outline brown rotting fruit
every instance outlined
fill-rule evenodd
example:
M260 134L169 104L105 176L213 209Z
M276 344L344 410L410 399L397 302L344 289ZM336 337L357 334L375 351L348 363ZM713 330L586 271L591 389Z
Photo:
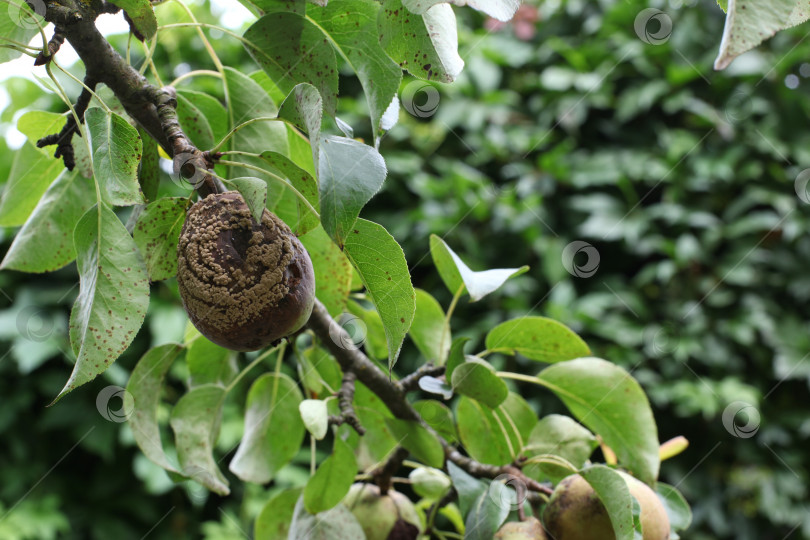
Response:
M261 349L299 330L309 319L313 306L315 289L314 274L310 258L304 247L288 227L277 216L265 209L260 223L253 219L249 208L237 191L209 195L192 206L188 212L178 243L178 285L184 307L195 327L212 342L232 350L249 351Z

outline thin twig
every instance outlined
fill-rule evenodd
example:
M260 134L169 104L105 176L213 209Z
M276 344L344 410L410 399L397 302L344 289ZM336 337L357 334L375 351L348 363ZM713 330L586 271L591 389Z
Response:
M339 407L340 411L340 415L333 415L329 417L329 423L333 425L349 424L361 436L365 434L366 430L361 424L354 410L353 404L356 376L352 371L346 371L343 377L341 387L337 393Z

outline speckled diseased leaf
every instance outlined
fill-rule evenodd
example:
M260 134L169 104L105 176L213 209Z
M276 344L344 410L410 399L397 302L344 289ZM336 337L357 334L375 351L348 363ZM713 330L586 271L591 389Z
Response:
M415 294L408 268L402 249L396 241L381 225L359 218L345 241L345 252L359 274L368 293L376 307L384 325L389 351L389 370L392 369L398 357L403 342L413 320L415 312Z
M228 482L219 469L213 455L213 448L218 435L222 413L222 408L226 392L223 387L212 385L205 385L194 388L180 398L171 412L170 424L175 434L176 448L183 475L188 477L221 495L229 495Z
M228 133L228 116L227 111L220 101L216 98L208 94L187 89L177 89L177 95L181 96L202 113L211 129L215 142L220 140Z
M29 142L27 142L15 152L13 163L0 200L0 226L9 227L23 225L49 186L64 169L63 161L44 154Z
M135 27L144 39L151 39L157 31L157 22L150 0L110 0L111 3L120 7L125 11L132 21Z
M86 212L77 224L74 233L74 242L77 254L77 266L80 278L80 291L72 309L70 319L70 341L77 358L72 374L57 399L106 370L128 347L143 323L149 300L149 287L146 266L133 240L114 212L105 203L99 203Z
M298 387L292 379L283 374L268 373L261 376L252 385L247 398L244 436L229 467L232 472L242 480L259 483L269 482L277 471L291 460L299 449L305 435L305 428L298 409L303 397Z
M401 0L385 0L378 16L378 29L382 46L388 55L403 68L413 75L423 79L449 83L454 81L463 68L464 62L458 54L458 46L456 20L451 6L447 4L436 4L420 15L414 14L403 7Z
M331 240L320 226L299 238L309 254L312 262L315 275L316 291L316 296L326 307L330 315L336 317L344 311L349 293L352 277L352 267L346 256Z
M143 155L138 168L138 181L145 198L148 202L156 201L160 179L159 152L157 142L142 127L138 127L138 132L143 144Z
M328 136L321 141L318 177L321 219L324 229L338 245L342 246L355 223L363 206L379 191L387 174L385 163L378 151L372 147L351 139L343 137Z
M754 0L728 0L725 26L719 52L714 65L715 69L720 70L724 69L739 55L755 47L779 31L799 24L810 18L810 4L805 0L800 1L792 0L771 0L767 2L762 2Z
M182 348L180 344L166 344L151 349L145 353L136 366L131 375L126 389L133 397L135 405L132 414L128 420L134 439L147 458L166 470L173 472L179 472L176 467L169 462L162 445L157 415L161 392L165 375Z
M229 94L229 103L234 127L254 118L262 117L273 118L277 116L278 109L275 103L259 84L249 77L227 66L224 71ZM286 128L282 122L262 121L245 126L235 133L229 142L232 149L258 154L264 151L275 151L286 155L289 150ZM260 167L265 165L261 159L249 156L234 155L232 160ZM235 177L245 177L256 174L253 170L235 167L230 174Z
M263 152L260 157L264 160L289 180L290 184L317 210L319 210L318 186L314 178L306 171L298 166L289 158L276 152ZM303 201L296 197L298 216L297 224L293 229L296 235L304 235L319 225L318 216L311 211Z
M514 15L520 5L520 0L403 0L403 5L412 12L418 14L422 14L434 5L446 2L458 6L468 6L489 16L504 22L510 20Z
M95 202L95 192L91 181L84 178L76 171L64 170L55 182L50 186L18 233L0 265L0 269L10 269L28 272L47 272L56 270L70 263L77 256L73 241L73 231L80 218Z
M290 92L296 84L307 82L317 88L322 97L325 109L330 115L334 115L338 85L337 63L335 53L323 31L310 21L295 13L271 13L261 18L246 31L244 37L250 43L245 45L249 53L278 86L283 92Z
M140 216L133 232L134 240L145 260L150 281L157 281L169 278L175 275L177 271L177 245L180 233L185 219L188 200L184 198L170 198L166 197L158 200L148 205Z
M402 71L385 52L380 44L377 28L377 16L380 9L379 3L373 0L346 0L330 3L324 8L310 8L307 13L329 34L355 71L363 87L369 107L373 134L378 133L382 116L396 95L402 76Z
M177 106L176 110L180 124L186 134L191 140L194 145L201 149L212 149L216 143L210 123L201 110L182 94L177 94Z
M92 149L94 174L101 187L103 200L112 205L131 205L145 202L137 178L137 171L142 152L142 144L136 129L121 117L114 113L108 113L98 107L91 107L84 115Z
M537 316L530 316L504 322L495 327L486 336L486 347L490 350L504 350L512 354L518 353L530 359L550 363L558 362L587 356L591 354L590 349L580 337L566 326L554 320Z

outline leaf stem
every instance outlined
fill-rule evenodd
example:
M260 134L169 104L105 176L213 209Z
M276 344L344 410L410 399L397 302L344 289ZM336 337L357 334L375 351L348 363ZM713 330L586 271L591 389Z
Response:
M284 121L277 117L257 117L248 120L238 125L231 129L229 133L224 136L224 138L211 149L210 152L213 153L217 152L235 133L247 126L257 122L272 121Z
M187 79L197 76L208 76L215 77L221 79L223 78L222 74L216 71L210 70L194 70L186 73L178 77L169 84L169 86L175 87L181 82Z
M278 361L279 363L283 356L285 343L282 343L281 345L268 350L261 354L243 369L240 372L234 379L225 389L226 394L230 392L241 380L247 373L273 353L273 352L278 351ZM280 368L277 364L277 370Z
M542 380L534 376L527 375L511 372L503 371L499 371L495 374L501 378L511 379L536 384L545 387L549 386Z
M454 295L445 317L445 323L442 328L442 332L439 344L441 357L438 360L437 364L441 366L446 362L446 353L443 345L448 336L448 333L450 329L450 319L456 307L465 288L464 284L461 285Z

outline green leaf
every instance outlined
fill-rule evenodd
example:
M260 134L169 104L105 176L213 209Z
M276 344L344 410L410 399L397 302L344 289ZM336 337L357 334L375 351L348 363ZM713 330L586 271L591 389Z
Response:
M781 30L800 24L810 18L810 12L804 4L795 0L772 0L768 2L753 2L746 0L728 0L725 26L719 52L714 65L717 70L725 69L737 56L755 47ZM652 14L643 23L637 19L636 31L646 32L646 27L657 15ZM672 23L670 19L666 28L671 32Z
M323 101L317 88L307 83L296 84L279 107L279 116L309 135L310 143L314 153L317 150L323 114ZM314 161L317 168L317 152Z
M143 146L143 156L139 164L138 171L138 181L145 198L148 202L152 202L156 200L159 187L160 177L159 152L157 142L148 133L144 128L138 127L138 133L141 138Z
M142 356L133 370L126 388L133 398L135 403L134 411L128 420L135 441L148 459L168 471L179 472L175 466L169 462L162 445L157 416L161 393L165 376L175 359L182 350L182 346L178 344L165 344L151 349Z
M61 174L45 193L21 229L17 233L2 262L0 269L10 269L28 272L46 272L56 270L66 265L77 257L73 241L73 231L82 216L95 202L95 193L91 182L81 176L76 169L72 172L64 170Z
M692 512L688 503L680 492L675 487L658 481L655 486L655 491L665 508L673 530L684 530L688 529L692 521Z
M396 448L398 443L386 422L386 416L377 410L363 406L355 406L355 412L362 426L366 429L366 433L359 439L355 451L355 456L360 470L368 471L380 466L391 454Z
M267 183L260 179L252 177L246 177L242 178L235 178L224 182L227 186L239 191L249 208L251 212L253 219L260 223L266 205L267 195Z
M377 29L377 17L381 5L373 0L345 0L328 4L323 8L312 7L308 10L308 14L331 38L357 75L362 85L369 108L372 126L372 133L377 134L380 127L381 118L397 93L402 76L402 70L385 52L381 46Z
M302 488L289 488L275 494L262 508L256 520L254 527L254 538L264 540L287 540L296 504L301 495Z
M365 533L355 517L344 505L340 504L329 510L313 515L306 511L303 495L296 505L289 531L289 537L298 540L356 540L365 538Z
M448 83L454 81L464 66L464 62L458 54L458 45L456 19L452 8L447 4L439 4L432 7L419 16L404 9L401 0L385 0L379 12L377 24L381 43L385 51L399 66L415 76L424 79Z
M489 332L486 338L486 347L490 350L506 351L510 354L518 353L530 359L548 363L558 362L588 356L591 352L583 340L566 326L556 321L544 317L533 316L507 321L498 325Z
M357 463L350 447L339 437L335 437L332 455L327 458L318 468L308 482L303 495L304 504L307 511L314 514L328 510L339 504L349 490L357 473Z
M135 28L145 40L151 39L157 33L157 22L150 0L109 0L114 4L125 10L132 22Z
M199 112L204 118L210 129L215 142L219 142L227 133L229 129L228 124L228 114L226 109L218 99L208 94L187 89L181 88L177 90L178 96L182 96L186 102ZM181 105L178 100L178 107Z
M101 203L94 206L84 214L77 224L74 233L74 242L77 254L77 267L80 279L80 291L72 309L70 319L70 341L77 358L72 374L57 399L79 386L93 379L108 368L116 358L126 350L144 321L149 301L149 287L146 266L127 230L107 204Z
M536 480L541 481L549 480L555 484L567 477L578 472L578 468L569 461L562 457L555 454L537 454L524 461L522 469L527 476Z
M166 197L158 200L147 205L137 222L133 232L134 240L145 260L148 273L151 281L158 281L169 278L175 275L177 271L177 243L185 220L188 203L187 198L170 198Z
M49 155L45 155L28 141L15 152L12 165L5 186L0 204L0 226L9 227L22 225L28 218L50 185L64 169L62 161L54 158Z
M324 400L310 399L305 399L299 405L299 410L304 425L316 440L321 440L325 437L328 427L328 415L327 404Z
M368 293L375 305L384 325L387 339L389 355L389 371L395 364L404 339L413 319L415 311L415 295L406 261L401 248L394 238L380 225L363 219L358 219L345 242L345 253L358 272Z
M582 358L552 365L540 372L538 378L543 385L555 392L577 419L602 438L607 445L617 454L621 464L646 483L651 483L657 478L659 466L659 446L656 426L648 399L639 384L622 368L599 358Z
M508 499L507 487L501 482L493 481L487 490L480 494L471 507L465 521L465 540L491 540L500 526L506 519L510 511L511 505L502 502Z
M186 356L186 362L189 373L189 387L194 387L209 384L225 387L231 382L238 372L234 352L214 344L197 332L198 337L190 342Z
M421 14L425 12L435 5L445 2L458 6L468 6L489 16L504 22L509 21L513 17L520 5L520 0L403 0L403 5L410 11L417 14Z
M271 118L278 116L278 109L275 103L259 84L249 77L230 67L224 69L226 83L228 90L230 113L234 123L233 128L251 119L260 117ZM272 151L286 155L289 150L287 131L282 122L270 121L259 121L241 128L233 135L229 142L230 147L241 151L259 154L265 151ZM231 160L264 168L266 164L262 159L249 156L234 155ZM229 175L236 177L246 177L256 173L252 170L235 167Z
M447 406L440 402L435 400L419 400L412 404L415 409L426 423L435 430L449 443L455 443L458 439L452 412Z
M452 380L452 375L455 369L460 365L465 362L466 355L464 353L465 344L470 341L470 337L459 337L454 340L450 349L446 366L445 377L448 380Z
M555 414L544 416L533 428L523 449L522 454L529 458L540 455L551 455L558 456L569 462L574 470L581 468L598 445L598 441L591 432L569 417ZM537 469L530 466L524 468L526 474L540 481L548 479L555 483L571 473L567 472L560 477L547 477Z
M452 462L448 460L448 472L459 497L459 506L461 513L465 515L469 513L481 495L488 493L488 487L486 483L481 480L475 478L459 467Z
M297 165L289 158L276 152L263 152L260 157L281 173L299 193L301 193L315 210L319 212L319 198L317 182L309 173ZM316 228L319 224L318 216L311 211L305 203L296 197L296 202L298 213L298 221L291 227L299 237Z
M443 310L438 302L428 293L421 289L415 289L416 310L414 320L409 332L411 339L426 359L439 365L443 364L450 349L451 332Z
M85 114L85 121L91 144L95 177L100 186L105 202L116 206L137 204L145 202L137 178L138 164L142 156L142 144L136 129L120 116L114 113L108 113L98 107L91 107Z
M457 366L453 372L451 380L451 385L456 393L470 397L493 409L498 407L507 397L509 393L506 383L497 376L493 367L486 362L470 355L465 362Z
M493 409L467 397L462 396L457 404L456 417L459 436L465 449L475 460L494 465L504 465L512 462L519 454L537 422L536 415L529 405L517 394L510 392L506 400L498 408Z
M34 145L37 141L45 136L60 132L67 120L70 113L62 114L45 111L38 110L26 112L17 120L17 129L28 137L28 142ZM93 178L92 165L88 151L86 141L75 136L72 141L72 145L76 161L76 166L84 177L89 179ZM58 163L62 163L61 160L53 158L53 147L46 147L38 150L41 154Z
M171 413L170 424L175 434L177 453L183 474L220 495L229 495L228 481L222 474L213 455L213 448L218 436L222 413L222 408L226 393L224 388L213 385L205 385L192 389L178 400Z
M179 123L185 133L196 147L203 149L212 149L218 141L214 137L213 131L209 122L205 115L198 107L182 94L178 93L177 98L177 105L176 109Z
M294 13L280 12L266 15L259 19L245 32L244 37L248 42L245 46L249 53L283 92L290 92L298 83L310 83L320 92L327 114L334 115L338 85L338 69L335 53L321 29L310 21Z
M641 535L638 531L634 531L633 503L634 499L630 492L626 482L619 472L602 465L595 465L580 471L581 476L591 485L606 509L612 525L616 540L641 540Z
M351 232L361 210L381 187L387 174L385 163L378 151L372 147L349 138L329 136L321 140L318 175L321 216L321 221L326 232L339 246L343 247L347 237Z
M266 373L258 378L251 387L247 397L244 436L230 465L230 470L242 480L258 483L266 483L273 479L274 474L290 461L298 451L304 438L305 430L298 408L302 398L299 388L291 378L283 374ZM283 438L277 435L284 433Z
M442 468L444 465L444 450L439 440L430 432L417 422L402 420L394 418L387 418L386 422L399 445L405 448L424 464L437 468Z
M45 28L48 23L44 21L46 4L33 4L38 7L35 13L24 0L12 0L8 3L4 2L0 8L0 35L18 42L28 44L39 31L38 24ZM23 54L13 49L0 48L0 64L16 59Z
M299 238L310 256L313 265L316 288L316 296L324 305L331 316L336 317L344 311L349 293L352 277L352 269L351 264L346 256L328 236L320 225Z
M443 281L450 291L454 293L464 284L473 302L479 300L499 288L508 279L525 273L529 267L525 266L519 268L499 269L494 269L476 272L471 270L449 247L441 238L435 235L430 236L430 250L435 265Z
M363 345L367 355L377 360L386 359L389 355L384 326L380 314L374 309L367 309L355 301L349 301L346 306L347 311L360 320L358 322L348 315L340 318L339 322L343 328L352 338L352 343L357 347Z

